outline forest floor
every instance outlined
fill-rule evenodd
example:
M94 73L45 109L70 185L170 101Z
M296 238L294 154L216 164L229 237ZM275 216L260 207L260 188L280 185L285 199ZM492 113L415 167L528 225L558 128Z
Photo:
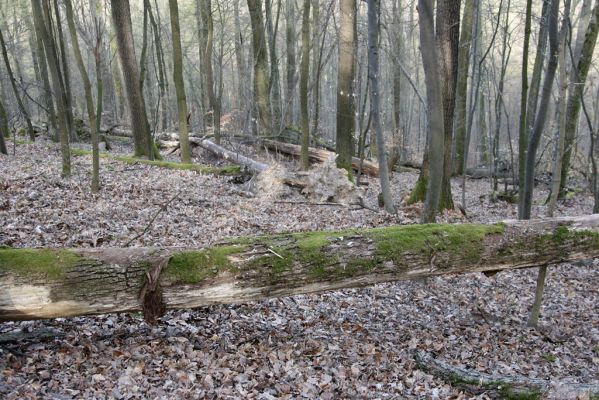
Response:
M599 275L596 265L559 265L550 267L539 332L525 327L534 292L537 270L504 271L490 278L478 273L380 285L367 288L291 297L238 305L218 305L187 311L168 312L157 327L148 326L139 313L0 324L0 333L53 329L57 338L0 345L0 397L8 399L33 398L258 398L315 398L488 399L490 395L466 393L418 369L413 358L416 349L432 352L449 363L496 375L536 377L569 382L599 382ZM101 193L92 196L89 189L90 156L73 157L73 178L60 179L60 155L55 143L18 144L16 156L0 156L0 245L16 247L122 247L148 228L131 246L203 246L231 237L293 231L307 231L415 223L419 220L418 207L400 207L398 215L334 206L280 203L265 197L250 198L228 177L121 162L107 158L101 160ZM482 179L467 181L467 219L458 212L446 213L440 220L447 222L493 222L516 217L516 205L489 201L490 180ZM583 188L558 206L557 215L590 215L593 197ZM397 203L409 193L418 176L415 172L395 173L391 182ZM532 216L545 216L546 185L537 186ZM377 208L378 180L369 177L365 203ZM461 199L461 179L452 181L454 199ZM195 162L207 162L207 156L201 153ZM116 152L130 152L128 147L117 146Z

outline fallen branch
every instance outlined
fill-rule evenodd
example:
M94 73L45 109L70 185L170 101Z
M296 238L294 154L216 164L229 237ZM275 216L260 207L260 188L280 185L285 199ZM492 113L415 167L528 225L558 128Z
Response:
M520 376L501 376L491 375L452 365L436 358L426 352L418 351L415 355L415 360L418 367L438 378L465 389L475 394L490 393L506 398L539 398L543 396L553 396L561 399L564 393L575 398L588 398L599 394L599 383L593 384L580 384L553 382L549 380L531 378Z
M453 225L441 224L396 226L373 229L351 229L333 232L312 232L239 238L206 248L133 248L51 249L0 249L0 320L34 319L133 311L145 309L137 297L147 272L159 265L164 265L158 278L165 309L186 309L218 303L237 303L270 298L364 286L384 282L416 279L447 274L516 269L599 257L599 215L582 217L523 221L511 221L490 225L466 224ZM275 251L282 259L272 254L268 249Z

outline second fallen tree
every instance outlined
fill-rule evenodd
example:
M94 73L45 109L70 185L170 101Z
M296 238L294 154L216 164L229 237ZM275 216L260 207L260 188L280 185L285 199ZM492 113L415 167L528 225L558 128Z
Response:
M374 229L353 229L335 232L316 232L241 238L203 249L165 248L31 249L0 249L0 321L58 317L142 310L149 321L154 321L167 309L186 309L218 303L238 303L269 298L364 286L379 283L456 273L483 272L521 268L599 257L599 215L581 217L523 221L511 221L490 225L465 224L459 225L438 224L397 226Z

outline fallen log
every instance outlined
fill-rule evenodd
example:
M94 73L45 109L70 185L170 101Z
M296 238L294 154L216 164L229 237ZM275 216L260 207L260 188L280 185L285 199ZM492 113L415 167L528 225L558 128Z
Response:
M262 141L263 145L272 150L297 157L301 156L301 146L265 139ZM319 149L310 147L308 151L310 162L324 162L334 154L333 152L323 149ZM378 177L379 171L377 163L367 160L363 160L362 169L362 173L376 177ZM352 166L354 170L358 170L361 160L357 157L352 157Z
M581 217L523 221L511 221L490 225L465 224L457 225L438 224L397 226L374 229L351 229L346 231L297 233L235 239L204 249L168 248L23 249L0 248L0 321L62 317L143 310L148 320L153 321L166 309L186 309L218 303L236 303L285 296L364 286L379 283L457 273L493 271L529 267L599 257L599 214Z
M219 157L238 165L244 166L249 170L256 173L260 173L268 168L268 165L254 160L235 152L226 149L206 139L195 138L194 142L201 147L209 151Z
M594 398L593 396L599 395L599 384L569 383L553 382L549 380L519 376L498 376L482 373L472 370L455 366L436 358L429 354L419 350L415 355L416 365L421 369L451 384L462 388L476 395L484 393L497 395L503 398L544 398L548 397L555 398Z

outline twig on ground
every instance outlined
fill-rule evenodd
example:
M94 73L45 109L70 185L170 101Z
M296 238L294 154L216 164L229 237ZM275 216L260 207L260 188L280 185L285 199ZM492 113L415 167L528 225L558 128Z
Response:
M127 247L136 240L138 239L147 233L151 227L151 226L155 220L158 216L160 214L182 193L182 189L174 196L161 206L161 207L154 215L150 220L143 231L127 242L123 247Z

